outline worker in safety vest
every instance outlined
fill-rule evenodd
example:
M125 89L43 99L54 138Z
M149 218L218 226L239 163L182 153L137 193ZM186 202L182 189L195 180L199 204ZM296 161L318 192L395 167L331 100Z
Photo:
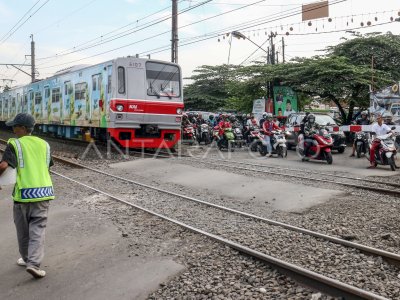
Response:
M49 167L53 164L51 159L49 143L37 137L31 135L35 122L34 118L30 114L20 113L13 120L6 122L6 126L11 126L17 138L9 139L7 147L0 163L0 175L9 167L16 169L17 174L13 194L14 205L13 209L14 221L16 227L19 250L21 257L17 261L17 265L26 267L26 271L31 274L34 278L41 278L45 276L46 272L39 268L44 256L44 249L45 231L49 206L49 200L54 199L54 194L52 182L49 172Z

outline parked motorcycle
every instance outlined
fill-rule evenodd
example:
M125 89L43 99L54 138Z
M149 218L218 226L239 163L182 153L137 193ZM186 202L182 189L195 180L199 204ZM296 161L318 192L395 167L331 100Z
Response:
M285 134L282 130L275 130L271 132L272 134L270 137L270 141L272 148L272 154L276 154L279 156L283 157L287 157L287 150ZM262 131L260 135L260 140L258 141L257 148L261 156L265 156L268 152L267 151L267 142L265 139L265 135Z
M193 127L194 126L186 126L182 128L183 141L189 143L189 145L193 145L195 143L196 139L195 135L195 131Z
M373 143L375 139L379 139L380 143L379 147L375 150L375 166L380 165L390 165L392 171L395 171L397 167L395 161L395 157L397 153L395 142L398 133L391 132L385 135L380 136L369 139L368 150L366 154L368 161L370 157L370 152L369 150Z
M210 128L208 124L204 123L205 124L201 124L198 129L198 139L197 139L199 144L202 142L204 142L205 145L209 145L207 144L211 143L210 130Z
M299 135L299 140L297 145L296 150L302 159L304 161L310 158L317 160L325 160L328 164L332 164L333 160L331 151L333 144L333 140L331 136L326 129L320 129L320 130L312 132L312 140L308 141L303 139L303 135ZM308 151L307 156L305 156L304 151L304 142L312 143Z
M368 142L369 134L365 132L356 132L355 137L355 141L354 141L356 148L357 157L360 158L363 153L366 154L368 151Z

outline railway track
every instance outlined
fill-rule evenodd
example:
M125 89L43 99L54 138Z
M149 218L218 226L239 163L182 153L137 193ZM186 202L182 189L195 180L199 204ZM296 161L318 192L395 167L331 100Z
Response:
M109 193L89 186L59 173L53 172L56 175L97 192L117 201L142 210L168 221L172 222L189 230L205 235L210 238L233 248L241 252L261 260L276 268L283 273L311 287L334 296L340 296L349 299L386 299L367 291L354 287L336 280L284 261L271 256L228 239L205 231L180 221L124 200ZM377 255L392 263L399 264L400 260L400 256L397 254L340 239L283 223L267 219L243 212L179 194L118 176L86 166L60 158L56 158L59 162L67 163L72 166L82 168L110 177L147 188L176 197L187 200L218 209L270 224L325 240L358 250L371 255Z
M233 248L241 252L261 260L274 267L283 273L310 287L328 294L335 296L345 297L347 299L386 299L380 296L314 272L266 254L218 235L213 234L197 228L183 222L132 203L101 190L95 188L56 172L52 173L65 179L102 194L110 198L130 206L134 207L195 232L205 235L210 238ZM292 231L300 233L347 247L353 248L370 255L379 256L393 264L399 265L400 261L400 255L382 250L344 240L302 228L279 222L208 202L184 195L179 194L118 176L92 168L64 158L53 156L55 161L77 168L81 168L107 176L109 178L114 178L128 183L137 185L147 189L151 189L155 191L217 209L244 217L263 222L270 225L277 226Z
M318 182L339 185L343 187L348 187L360 190L366 190L374 192L396 196L400 196L400 184L389 182L385 182L368 179L369 178L354 177L323 172L319 172L303 169L282 167L244 162L230 159L200 158L187 155L179 155L160 153L145 153L144 155L160 157L161 158L177 158L184 162L185 160L221 167L234 169L244 171L254 172L278 176L284 176L304 180L310 180L314 182ZM304 176L299 175L296 173L307 174L313 174L318 175L318 177ZM347 181L336 181L332 179L341 179Z

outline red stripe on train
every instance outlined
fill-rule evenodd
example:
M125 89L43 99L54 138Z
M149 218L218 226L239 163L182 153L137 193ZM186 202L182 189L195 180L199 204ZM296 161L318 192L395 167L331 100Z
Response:
M123 109L121 112L142 113L155 114L177 114L177 109L180 108L183 110L184 104L181 102L169 102L146 100L137 100L117 99L113 99L110 103L111 110L120 112L117 108L117 106L122 105Z

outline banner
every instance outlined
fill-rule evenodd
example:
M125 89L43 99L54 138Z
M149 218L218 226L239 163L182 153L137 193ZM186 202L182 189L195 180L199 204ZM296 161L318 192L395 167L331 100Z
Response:
M289 87L285 86L274 86L273 90L274 94L274 111L276 116L288 116L292 113L294 113L298 111L298 107L297 96L295 92Z
M265 111L265 107L266 103L265 99L257 99L253 101L253 108L252 112L258 121L259 120L262 118L262 115Z
M400 83L398 83L387 87L379 91L370 94L370 113L375 114L381 114L385 116L392 116L392 121L397 124L400 124L400 96L399 87Z

